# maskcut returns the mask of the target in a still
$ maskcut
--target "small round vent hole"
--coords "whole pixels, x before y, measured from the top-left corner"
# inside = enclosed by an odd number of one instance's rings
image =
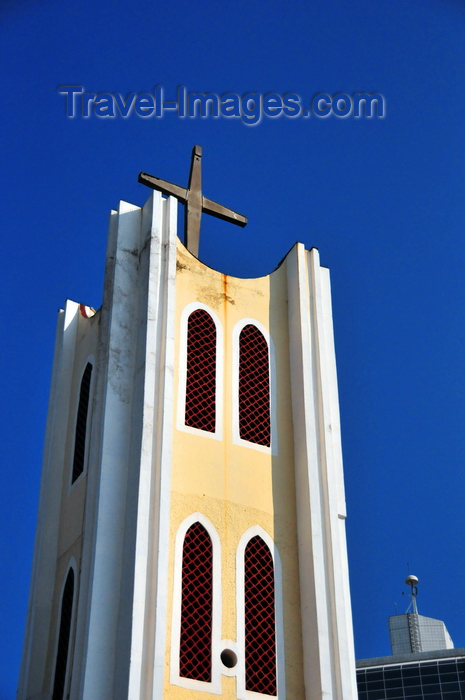
[[[237,656],[233,650],[229,649],[224,649],[221,653],[221,660],[224,666],[228,668],[234,668],[237,663]]]

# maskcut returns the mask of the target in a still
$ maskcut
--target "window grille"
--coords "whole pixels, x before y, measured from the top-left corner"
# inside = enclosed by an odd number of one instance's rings
[[[267,695],[277,696],[276,667],[275,599],[274,567],[271,553],[267,545],[259,536],[255,536],[249,542],[245,550],[245,663],[246,689]]]
[[[183,548],[182,577],[181,625],[180,644],[180,667],[179,676],[207,682],[211,682],[212,668],[212,620],[213,598],[212,580],[213,570],[213,551],[211,539],[207,531],[200,523],[196,522],[186,532]]]
[[[52,700],[63,700],[64,695],[68,655],[72,613],[74,590],[74,571],[70,567],[63,592],[61,610],[60,624],[55,673]]]
[[[188,319],[186,399],[185,412],[185,425],[209,432],[215,432],[216,418],[216,344],[217,334],[215,324],[211,316],[204,309],[197,309],[191,313]]]
[[[249,324],[242,329],[239,338],[239,432],[242,439],[261,445],[270,446],[271,433],[270,420],[270,393],[268,345],[265,338],[256,326]]]
[[[92,371],[92,365],[88,363],[84,372],[81,383],[75,433],[75,439],[74,454],[72,476],[72,484],[83,473],[84,467],[86,438],[87,424],[87,419],[89,403],[90,387]]]

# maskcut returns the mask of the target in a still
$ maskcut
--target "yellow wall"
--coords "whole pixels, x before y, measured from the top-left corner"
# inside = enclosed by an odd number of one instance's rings
[[[200,302],[210,307],[220,319],[224,336],[223,417],[223,441],[174,429],[173,435],[169,587],[168,611],[172,609],[174,546],[176,533],[183,520],[198,510],[212,522],[220,537],[222,554],[222,639],[236,640],[236,551],[240,538],[248,528],[258,525],[268,533],[277,546],[282,563],[287,700],[303,698],[302,664],[293,453],[293,431],[291,409],[288,331],[287,326],[287,294],[286,261],[271,275],[255,279],[240,279],[226,276],[207,267],[195,258],[178,242],[176,289],[176,368],[179,364],[181,313],[191,302]],[[255,319],[268,329],[274,343],[276,362],[277,394],[278,451],[275,455],[232,443],[232,334],[235,324],[245,318]],[[178,700],[213,697],[200,691],[186,689],[169,683],[170,673],[171,613],[168,617],[165,696],[167,700]],[[222,676],[222,698],[236,698],[235,678]],[[179,388],[179,377],[175,376],[175,412]]]

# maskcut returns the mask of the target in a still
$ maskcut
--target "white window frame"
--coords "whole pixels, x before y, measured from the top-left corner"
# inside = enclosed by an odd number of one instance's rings
[[[286,695],[285,672],[284,642],[283,603],[282,578],[282,568],[280,556],[275,544],[267,532],[257,525],[248,529],[242,536],[238,545],[236,556],[236,598],[237,620],[237,632],[238,662],[236,667],[237,681],[237,696],[239,700],[262,700],[266,698],[270,700],[285,700]],[[272,555],[274,571],[275,619],[276,655],[276,675],[277,695],[273,696],[252,691],[246,689],[245,672],[245,565],[244,557],[246,547],[251,539],[258,535],[268,547]]]
[[[218,316],[211,308],[201,302],[192,302],[184,308],[181,315],[180,330],[179,363],[177,421],[177,429],[185,432],[220,441],[222,440],[223,410],[223,377],[224,355],[224,338],[222,325]],[[206,311],[212,319],[216,328],[216,383],[215,412],[215,431],[211,432],[185,425],[186,386],[187,382],[187,353],[188,319],[192,312],[199,309]]]
[[[219,536],[214,526],[203,514],[197,512],[188,516],[181,524],[178,529],[175,541],[173,598],[172,613],[170,676],[170,683],[176,686],[221,695],[221,683],[222,663],[220,657],[223,646],[221,640],[222,610],[221,561],[221,545]],[[195,522],[199,522],[206,530],[211,538],[213,553],[212,584],[213,603],[212,616],[212,661],[211,682],[203,681],[181,677],[179,671],[182,588],[182,564],[184,540],[188,530]]]
[[[233,444],[238,445],[259,451],[267,454],[278,455],[278,449],[276,405],[276,365],[274,344],[269,332],[260,322],[252,318],[243,318],[234,327],[232,337],[233,346],[232,351],[232,400],[233,408],[232,417],[233,421],[232,428]],[[270,419],[271,441],[270,446],[261,445],[245,440],[240,437],[239,415],[239,371],[240,349],[239,344],[240,334],[243,328],[249,324],[255,326],[263,334],[268,346],[268,358],[270,389]]]

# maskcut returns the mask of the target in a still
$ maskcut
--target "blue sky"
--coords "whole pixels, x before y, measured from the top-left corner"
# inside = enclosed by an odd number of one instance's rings
[[[259,276],[270,272],[297,240],[319,248],[322,264],[331,269],[348,513],[347,530],[357,658],[389,654],[387,616],[407,608],[403,581],[409,570],[420,578],[418,604],[420,613],[445,620],[456,646],[465,646],[465,508],[465,245],[465,129],[464,125],[465,5],[457,0],[296,0],[289,2],[242,0],[155,3],[144,0],[79,0],[73,3],[43,0],[5,0],[0,10],[0,44],[3,104],[0,113],[2,140],[2,344],[1,494],[0,700],[14,699],[25,623],[57,309],[69,298],[98,308],[101,302],[108,213],[122,199],[142,206],[149,192],[136,181],[139,170],[186,185],[192,145],[202,145],[204,194],[250,217],[244,230],[204,216],[199,257],[210,266],[236,276]],[[165,99],[174,99],[179,84],[193,92],[298,94],[306,107],[318,93],[381,92],[387,105],[385,118],[264,117],[255,127],[233,118],[180,118],[173,112],[160,117],[67,118],[61,85],[79,85],[93,93],[153,93],[156,84],[165,87]]]

